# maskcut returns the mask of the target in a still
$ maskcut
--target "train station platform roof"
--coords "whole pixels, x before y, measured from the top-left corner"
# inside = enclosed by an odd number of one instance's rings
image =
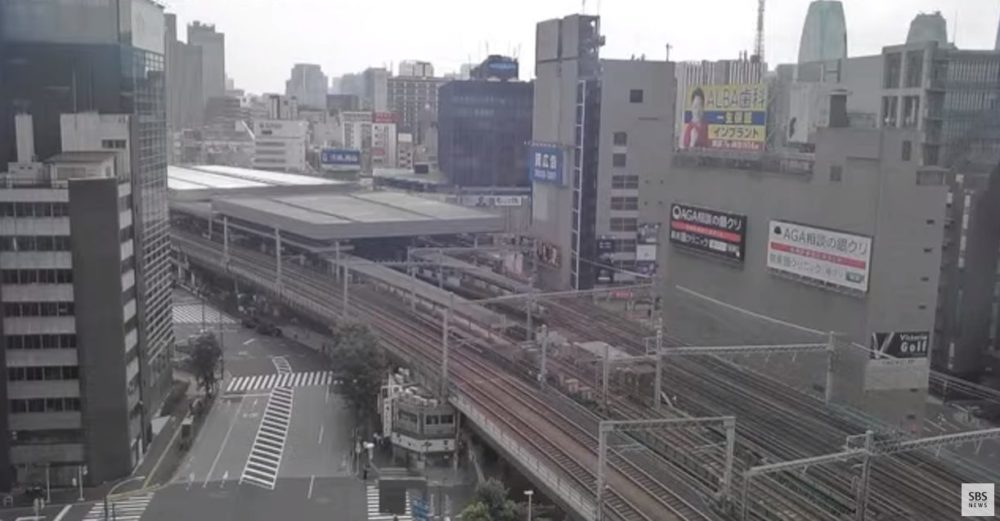
[[[333,192],[272,196],[252,196],[216,197],[212,199],[212,212],[268,229],[278,229],[314,241],[324,242],[338,240],[456,234],[463,233],[489,233],[502,231],[504,227],[503,217],[489,212],[460,206],[401,192],[383,191],[356,191],[340,193]]]
[[[177,166],[171,165],[168,169],[168,189],[172,201],[203,201],[215,196],[230,195],[275,195],[337,191],[342,191],[355,188],[355,183],[321,177],[217,165]]]

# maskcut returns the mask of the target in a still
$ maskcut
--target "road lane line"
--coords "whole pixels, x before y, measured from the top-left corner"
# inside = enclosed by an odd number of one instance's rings
[[[65,505],[62,509],[56,516],[53,521],[61,521],[62,519],[68,512],[71,509],[72,505]]]
[[[318,440],[318,444],[322,445],[322,441],[324,432],[324,428],[325,426],[321,424],[319,432]]]
[[[316,475],[312,475],[310,478],[309,486],[307,495],[307,499],[311,499],[311,497],[313,492],[313,488],[315,476]]]
[[[243,342],[243,345],[248,345],[256,341],[256,338],[251,338]]]
[[[244,402],[241,398],[238,407],[228,428],[218,452],[215,457],[203,484],[203,488],[207,487],[207,485],[214,470],[222,454],[237,420],[238,420],[240,411]]]

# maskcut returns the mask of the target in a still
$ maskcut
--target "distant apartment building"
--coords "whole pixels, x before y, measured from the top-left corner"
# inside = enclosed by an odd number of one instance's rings
[[[414,150],[412,134],[406,133],[398,133],[397,138],[397,168],[402,169],[412,170],[414,166]]]
[[[262,97],[266,119],[279,120],[299,120],[299,108],[297,98],[285,95],[275,94],[264,94]]]
[[[297,99],[300,106],[323,110],[326,106],[326,98],[328,91],[328,79],[319,65],[299,63],[294,65],[291,71],[290,79],[286,81],[286,96]]]
[[[369,152],[370,160],[372,168],[396,168],[397,162],[397,127],[393,113],[374,113],[371,125],[371,146]]]
[[[254,167],[258,169],[288,172],[303,172],[307,170],[306,155],[306,144],[308,137],[308,122],[298,120],[275,120],[253,120],[254,143],[255,147],[253,163]]]
[[[202,52],[202,93],[205,100],[215,97],[220,97],[224,95],[226,90],[225,44],[225,35],[215,30],[215,26],[196,21],[187,27],[187,43],[200,48]]]
[[[532,182],[532,234],[537,240],[541,282],[548,286],[584,289],[600,284],[624,282],[632,276],[614,274],[615,267],[631,274],[649,262],[639,258],[637,239],[641,221],[658,222],[660,204],[646,197],[658,192],[649,189],[649,184],[660,180],[673,152],[674,118],[674,71],[671,62],[599,59],[599,49],[603,42],[597,16],[574,15],[537,24],[532,136],[528,167]]]
[[[177,37],[176,14],[165,14],[165,58],[167,118],[168,131],[172,133],[199,126],[205,119],[204,109],[206,102],[204,95],[203,75],[203,56],[201,47],[178,41]]]
[[[368,68],[362,74],[363,93],[362,104],[362,109],[376,112],[382,112],[389,111],[390,107],[388,97],[388,84],[390,73],[387,69],[381,68]]]
[[[438,129],[438,165],[451,184],[461,186],[528,186],[528,143],[531,139],[533,88],[532,83],[515,81],[488,81],[484,78],[464,81],[452,81],[444,84],[439,90]],[[516,79],[516,60],[513,64]]]
[[[801,35],[798,56],[798,63],[803,63],[841,59],[847,57],[847,26],[843,6],[840,0],[813,0],[808,9]]]

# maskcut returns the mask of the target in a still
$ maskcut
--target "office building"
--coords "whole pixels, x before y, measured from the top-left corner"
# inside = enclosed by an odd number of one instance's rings
[[[372,168],[396,168],[397,160],[397,126],[391,113],[374,113],[371,125],[371,136],[370,159]]]
[[[915,16],[910,25],[906,41],[907,44],[932,41],[937,42],[939,46],[944,47],[948,46],[947,29],[947,25],[946,21],[939,11],[932,13],[921,13]]]
[[[260,119],[283,120],[299,120],[299,106],[297,98],[285,95],[275,94],[265,94],[261,96],[264,106],[264,111],[265,117]]]
[[[597,16],[574,15],[538,23],[536,31],[536,76],[534,86],[532,141],[529,151],[529,169],[532,181],[532,235],[537,239],[541,283],[546,286],[586,289],[598,284],[625,282],[633,276],[613,274],[612,267],[632,273],[649,268],[649,262],[638,249],[637,236],[642,221],[659,222],[658,203],[648,198],[656,191],[640,189],[661,178],[673,152],[674,120],[674,69],[669,62],[625,60],[599,60],[599,49],[603,42]]]
[[[359,95],[353,94],[328,94],[326,97],[326,108],[331,114],[336,113],[350,111],[356,111],[360,110],[361,104],[361,99]]]
[[[72,3],[55,0],[14,0],[0,3],[0,79],[0,166],[14,161],[14,113],[31,114],[34,128],[34,150],[42,161],[61,152],[110,148],[127,150],[127,171],[133,202],[134,223],[138,349],[141,396],[139,413],[143,427],[143,451],[151,438],[150,420],[157,415],[172,381],[171,363],[174,340],[172,327],[169,226],[166,183],[167,139],[164,64],[164,20],[162,7],[150,0]],[[66,112],[128,115],[130,122],[124,130],[81,116],[76,124],[94,129],[80,148],[65,149],[60,118]],[[91,473],[86,482],[97,483],[116,476]],[[0,470],[9,468],[6,462],[0,460]],[[104,137],[102,131],[116,135]],[[0,450],[0,458],[8,456]]]
[[[459,79],[494,80],[504,81],[517,80],[519,76],[519,61],[515,58],[499,55],[490,55],[481,63],[475,66],[463,65],[463,72],[459,74]]]
[[[167,121],[168,131],[172,133],[201,125],[205,115],[203,109],[205,105],[202,74],[203,74],[202,47],[178,41],[177,37],[176,14],[165,14],[165,35],[167,110]]]
[[[326,98],[328,90],[328,79],[319,65],[298,63],[293,66],[290,79],[286,81],[286,96],[297,99],[300,106],[323,110],[326,106]]]
[[[406,133],[398,133],[397,138],[397,168],[401,169],[412,170],[414,166],[414,151],[412,134]]]
[[[197,21],[187,26],[187,44],[199,47],[202,51],[202,93],[205,100],[215,97],[220,97],[224,95],[226,90],[225,47],[225,37],[223,33],[217,32],[214,25],[209,25]]]
[[[391,72],[384,68],[368,68],[362,74],[363,92],[362,109],[377,112],[385,112],[390,110],[388,98],[388,80]]]
[[[515,81],[489,81],[483,80],[453,81],[444,84],[439,90],[438,129],[438,163],[441,170],[452,184],[460,186],[528,186],[530,182],[527,175],[527,144],[531,138],[533,92],[531,83]]]
[[[405,60],[399,63],[398,76],[411,77],[434,77],[434,70],[433,65],[429,62],[414,60]]]
[[[936,166],[923,166],[916,151],[920,136],[916,129],[835,128],[820,129],[814,154],[750,151],[742,153],[707,148],[678,151],[662,184],[655,184],[669,213],[660,230],[659,261],[664,285],[665,319],[676,327],[672,334],[687,342],[749,343],[786,342],[804,334],[802,328],[841,333],[834,369],[837,377],[831,390],[834,400],[869,412],[908,432],[920,432],[927,395],[928,355],[935,319],[945,217],[948,172]],[[670,305],[679,293],[708,305],[714,300],[775,320],[763,320],[743,314],[691,318],[689,309]],[[826,392],[823,368],[816,372],[787,375],[789,382]],[[844,113],[842,94],[828,97],[830,111]],[[870,351],[886,347],[880,352],[905,359],[901,365]],[[916,351],[901,351],[898,344],[903,337]],[[846,117],[834,114],[830,125],[842,125]]]
[[[368,111],[359,111],[355,112],[344,112],[340,115],[343,132],[342,141],[344,148],[361,151],[361,167],[363,172],[371,172],[372,123],[373,119],[373,113]]]
[[[814,0],[809,6],[807,14],[802,31],[798,56],[798,63],[802,63],[840,59],[847,57],[847,31],[843,5],[839,0]]]
[[[6,434],[0,441],[1,490],[8,490],[12,482],[27,484],[44,482],[47,474],[52,486],[70,486],[86,467],[88,483],[99,483],[128,476],[143,454],[144,447],[137,283],[133,218],[134,198],[128,174],[128,116],[87,114],[64,116],[64,148],[89,144],[94,129],[118,130],[97,141],[114,141],[112,149],[91,149],[58,153],[41,163],[34,161],[31,115],[16,115],[19,157],[0,178],[0,299],[3,305],[2,351],[0,361],[5,368],[0,389],[5,404],[0,420]]]
[[[303,172],[307,171],[306,160],[306,143],[308,136],[308,122],[295,120],[253,120],[253,132],[255,140],[254,168],[287,172]]]
[[[398,116],[399,131],[413,133],[415,142],[419,144],[426,144],[429,139],[433,139],[429,135],[437,123],[438,99],[438,88],[447,81],[443,78],[408,76],[396,76],[387,78],[387,95],[388,111],[393,112]]]

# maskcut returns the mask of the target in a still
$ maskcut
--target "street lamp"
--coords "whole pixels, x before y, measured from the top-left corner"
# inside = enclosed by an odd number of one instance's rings
[[[524,491],[524,495],[527,496],[527,521],[532,521],[532,500],[534,491],[530,489]]]

